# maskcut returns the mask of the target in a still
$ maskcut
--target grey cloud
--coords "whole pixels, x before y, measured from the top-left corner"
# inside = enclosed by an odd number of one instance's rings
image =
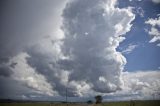
[[[25,49],[26,47],[31,45],[38,41],[44,36],[48,35],[57,34],[57,28],[58,30],[60,23],[61,25],[61,12],[66,1],[52,0],[35,0],[31,1],[25,0],[13,0],[15,1],[9,0],[1,0],[0,3],[1,4],[0,8],[0,15],[1,13],[0,22],[0,50],[1,48],[0,55],[1,53],[0,58],[3,57],[11,57],[15,55]]]
[[[28,65],[27,62],[26,58],[30,56],[26,53],[22,53],[24,52],[21,53],[14,57],[9,61],[12,63],[16,63],[14,62],[18,63],[14,66],[16,67],[11,67],[10,69],[14,72],[12,76],[10,77],[17,81],[19,81],[25,85],[35,90],[36,92],[37,90],[37,93],[46,95],[51,96],[56,95],[56,92],[53,91],[52,86],[48,83],[46,79],[43,75],[36,72],[35,69]]]
[[[52,47],[54,46],[52,42],[48,39],[44,39],[46,43],[45,45],[48,47],[49,47],[48,49],[44,51],[44,48],[46,48],[45,46],[43,49],[42,45],[44,44],[39,44],[39,43],[35,45],[34,46],[27,49],[26,52],[31,56],[27,58],[27,60],[28,64],[34,68],[35,68],[36,71],[41,74],[45,76],[46,78],[50,83],[53,87],[54,90],[59,91],[57,92],[61,95],[65,95],[65,91],[66,87],[60,83],[60,80],[64,78],[59,78],[59,74],[61,74],[60,71],[58,64],[56,62],[56,58],[58,58],[58,52],[56,56],[56,48]],[[53,48],[52,51],[50,48]],[[55,75],[58,74],[58,76]],[[55,48],[55,52],[54,50]]]
[[[61,23],[61,12],[65,4],[66,0],[57,0],[28,0],[13,0],[15,1],[9,0],[1,0],[0,3],[0,15],[1,13],[0,22],[0,72],[0,76],[9,78],[13,76],[14,75],[16,70],[12,70],[9,68],[15,69],[15,66],[16,68],[18,64],[12,63],[8,64],[10,60],[14,57],[18,55],[22,52],[27,48],[35,44],[40,41],[40,39],[44,37],[45,36],[58,35],[56,36],[52,36],[53,39],[57,39],[61,34],[60,35],[59,27]],[[16,84],[16,80],[15,82],[14,80],[12,85],[12,78],[11,78],[9,82],[7,79],[3,79],[2,83],[5,83],[5,80],[8,81],[8,85],[1,84],[1,88],[2,87],[4,86],[4,90],[8,88],[13,88],[9,90],[11,91],[10,92],[6,90],[6,94],[7,92],[9,93],[2,96],[7,97],[5,96],[9,97],[9,95],[12,95],[13,97],[17,95],[22,96],[23,92],[21,92],[16,94],[13,92],[18,92],[20,88],[22,91],[24,88],[24,95],[26,93],[25,89],[27,85],[23,84],[25,85]],[[32,92],[28,94],[36,94]],[[1,95],[3,91],[0,94]],[[30,90],[31,92],[31,87]]]
[[[3,67],[5,66],[1,67],[0,68],[0,76],[10,77],[13,73],[8,67]]]
[[[76,0],[67,4],[62,15],[64,19],[63,24],[63,29],[65,33],[64,45],[62,45],[62,51],[65,56],[69,56],[68,61],[71,61],[74,65],[70,71],[71,72],[69,78],[70,81],[86,81],[90,85],[91,83],[93,89],[98,92],[104,92],[102,93],[112,92],[117,90],[121,88],[122,83],[120,77],[123,69],[123,65],[125,65],[125,60],[123,56],[115,50],[121,41],[121,34],[125,34],[130,28],[130,22],[134,19],[134,15],[129,10],[125,9],[120,10],[120,9],[114,7],[115,1],[108,1],[104,0],[100,1],[95,0],[93,1],[88,1],[82,0],[80,1]],[[101,76],[104,80],[99,80]],[[113,58],[117,56],[119,58]],[[107,86],[101,86],[105,84]],[[122,27],[122,29],[119,28]]]
[[[9,60],[13,63],[11,68],[14,73],[12,76],[12,78],[20,82],[36,91],[36,90],[41,92],[41,94],[55,94],[64,96],[66,87],[68,88],[68,96],[89,96],[101,93],[108,93],[117,91],[122,89],[123,85],[123,81],[121,76],[124,66],[126,63],[126,59],[121,53],[116,51],[116,48],[120,45],[118,44],[125,39],[123,35],[131,29],[131,23],[135,17],[130,8],[120,9],[115,6],[116,0],[72,0],[67,3],[62,15],[63,20],[62,29],[64,32],[64,38],[60,40],[55,37],[60,35],[50,36],[52,38],[46,38],[38,40],[37,36],[31,37],[32,40],[29,42],[35,41],[34,37],[35,37],[37,41],[23,49],[23,51]],[[36,31],[34,34],[40,36]],[[15,36],[19,39],[22,38],[19,36]],[[44,88],[44,84],[48,86]],[[22,43],[16,42],[20,45]],[[27,36],[33,36],[31,34]],[[19,42],[23,42],[23,38],[22,40]],[[36,86],[38,83],[38,87]]]
[[[51,13],[44,13],[49,9],[51,12],[52,3],[57,5],[57,1],[40,1],[40,5],[36,0],[33,4],[27,1],[23,2],[21,0],[19,5],[14,2],[13,6],[3,3],[4,5],[8,5],[9,9],[4,12],[3,10],[7,8],[1,7],[2,8],[1,12],[3,13],[3,18],[11,15],[13,19],[8,19],[5,21],[10,20],[12,25],[8,30],[14,34],[4,31],[10,24],[5,25],[1,30],[2,35],[0,41],[2,40],[0,48],[5,51],[0,51],[1,56],[0,59],[1,66],[0,67],[0,98],[28,98],[32,99],[36,98],[41,99],[48,98],[52,99],[47,95],[52,95],[56,98],[66,95],[66,87],[68,90],[68,96],[92,96],[98,94],[106,95],[126,99],[151,97],[151,95],[155,95],[157,99],[158,97],[160,85],[159,80],[159,73],[155,72],[141,73],[143,72],[131,73],[124,73],[123,70],[124,66],[127,62],[124,56],[119,52],[115,50],[125,38],[124,34],[130,30],[132,20],[133,22],[135,16],[132,12],[131,8],[122,9],[115,7],[116,0],[71,0],[66,6],[62,15],[63,20],[62,29],[64,32],[64,38],[60,40],[56,38],[60,33],[56,33],[55,35],[47,37],[42,37],[41,32],[33,32],[32,34],[28,34],[28,32],[32,32],[30,29],[37,27],[43,18],[47,19],[46,15]],[[28,28],[33,21],[33,27],[25,30],[22,24],[28,25],[25,27]],[[23,8],[23,6],[29,10],[25,10],[24,14],[22,10],[18,10],[19,14],[15,10]],[[42,21],[42,27],[36,29],[42,31],[46,25]],[[32,21],[28,23],[29,19],[22,23],[26,19],[24,15],[25,13]],[[13,28],[18,19],[20,19],[17,28]],[[11,57],[12,45],[14,49],[13,51],[15,56]],[[49,7],[43,7],[44,3],[49,4]],[[40,9],[42,5],[43,11],[41,15]],[[12,11],[15,14],[7,14]],[[27,46],[31,42],[35,43]],[[32,4],[30,8],[27,5]],[[40,20],[36,20],[39,16]],[[23,5],[27,3],[26,7]],[[14,7],[14,10],[10,9]]]
[[[16,81],[13,79],[9,77],[6,77],[0,76],[0,90],[1,88],[0,93],[1,95],[0,96],[1,100],[2,98],[5,99],[22,99],[22,95],[31,95],[36,94],[34,90],[29,88],[28,87],[23,85],[23,83]]]
[[[8,64],[9,60],[8,58],[1,58],[0,61],[0,76],[9,77],[13,74],[13,72],[10,68],[10,66],[12,65]]]
[[[53,87],[53,89],[59,93],[59,95],[65,95],[65,88],[68,87],[68,96],[76,96],[93,95],[96,93],[105,93],[114,92],[122,89],[123,83],[121,76],[122,71],[126,61],[122,54],[116,51],[116,49],[121,41],[125,38],[120,35],[122,35],[129,31],[131,26],[130,23],[134,18],[134,13],[133,15],[130,9],[124,9],[114,8],[116,1],[109,1],[101,0],[103,1],[91,0],[82,0],[80,1],[76,0],[68,3],[65,8],[62,15],[63,17],[63,23],[62,28],[64,32],[65,37],[60,41],[54,40],[54,43],[46,39],[27,49],[27,53],[29,54],[28,63],[31,66],[39,73],[45,76],[48,81]]]

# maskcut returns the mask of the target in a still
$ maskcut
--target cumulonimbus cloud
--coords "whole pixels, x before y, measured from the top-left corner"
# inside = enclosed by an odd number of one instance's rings
[[[96,93],[107,93],[114,92],[123,88],[124,83],[122,79],[122,73],[126,60],[124,56],[119,52],[115,49],[120,45],[118,44],[126,38],[123,35],[127,33],[130,29],[132,25],[131,22],[134,20],[135,16],[132,12],[131,8],[123,8],[121,9],[116,6],[117,0],[72,0],[67,3],[62,15],[63,20],[62,29],[64,33],[64,38],[60,40],[52,42],[48,39],[45,39],[35,45],[31,47],[26,50],[28,56],[25,63],[24,67],[28,66],[32,68],[32,71],[27,74],[34,76],[31,74],[37,73],[37,77],[36,82],[42,84],[38,80],[44,79],[44,83],[48,85],[48,89],[41,86],[31,85],[32,80],[22,81],[35,89],[43,91],[46,89],[48,92],[48,94],[54,94],[54,90],[57,95],[66,95],[66,86],[68,89],[68,96],[78,96],[93,95]],[[26,80],[29,76],[25,75],[26,73],[21,72],[17,68],[18,72],[14,67],[13,70],[18,74],[23,74]]]
[[[71,82],[73,81],[79,85],[79,82],[85,82],[93,91],[104,93],[113,92],[121,89],[123,85],[123,82],[121,78],[121,74],[126,63],[126,58],[119,52],[115,50],[119,45],[119,43],[125,39],[122,35],[129,31],[131,27],[131,23],[135,17],[130,8],[121,9],[116,6],[116,0],[99,0],[101,1],[93,0],[75,0],[68,3],[65,8],[63,14],[63,24],[62,28],[64,32],[65,36],[62,47],[62,51],[65,56],[69,58],[61,60],[61,66],[69,72],[69,77],[68,81]],[[74,89],[77,90],[79,89]]]
[[[130,7],[126,8],[118,8],[115,0],[70,0],[66,5],[62,14],[63,22],[62,27],[63,33],[60,29],[57,34],[60,34],[50,37],[46,37],[41,40],[33,45],[28,47],[22,52],[8,59],[4,59],[0,66],[0,78],[3,83],[0,87],[2,89],[1,93],[1,97],[5,95],[6,97],[17,96],[24,98],[28,97],[28,98],[32,99],[39,96],[43,99],[47,96],[47,101],[49,96],[62,96],[66,95],[66,87],[67,89],[67,96],[94,96],[98,94],[104,94],[109,97],[113,96],[118,98],[118,100],[123,99],[123,100],[136,99],[140,99],[149,98],[153,96],[159,99],[159,91],[160,87],[159,80],[159,71],[139,72],[123,72],[124,67],[127,61],[125,57],[119,52],[115,49],[120,45],[118,44],[125,39],[125,34],[129,31],[132,25],[131,23],[135,17]],[[126,49],[125,53],[130,52],[137,46],[131,45]],[[5,91],[12,91],[12,93],[2,93],[7,88],[11,88]],[[147,22],[154,27],[155,19],[151,22]],[[11,85],[13,88],[12,90]]]

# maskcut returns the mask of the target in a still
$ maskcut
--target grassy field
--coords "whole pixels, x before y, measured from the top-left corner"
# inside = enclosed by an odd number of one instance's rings
[[[113,102],[103,103],[102,106],[160,106],[160,101],[136,101],[132,102],[128,101],[129,102]]]
[[[79,103],[71,103],[67,104],[63,103],[0,103],[0,106],[160,106],[160,101],[136,101],[132,102],[128,101],[129,102],[107,102],[100,104],[96,104],[98,105],[94,104]]]

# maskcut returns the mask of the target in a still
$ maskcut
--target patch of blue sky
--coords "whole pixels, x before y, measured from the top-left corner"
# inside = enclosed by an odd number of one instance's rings
[[[145,71],[152,70],[158,70],[158,67],[160,67],[160,47],[157,47],[155,43],[149,43],[149,42],[151,39],[150,35],[145,30],[149,28],[149,26],[145,24],[146,23],[144,22],[150,18],[156,18],[158,13],[159,15],[160,13],[160,4],[156,4],[154,3],[150,0],[144,0],[140,1],[136,0],[128,1],[130,0],[119,0],[118,7],[122,8],[130,6],[134,8],[133,11],[136,15],[136,17],[134,21],[131,23],[133,24],[130,32],[128,32],[125,36],[126,38],[120,45],[117,49],[117,50],[122,52],[123,50],[127,48],[130,44],[137,45],[137,47],[130,53],[126,53],[128,54],[123,53],[127,60],[127,63],[125,67],[125,71],[134,71],[141,70]],[[142,10],[138,12],[137,11],[138,8],[141,8]],[[143,12],[142,14],[139,12]]]

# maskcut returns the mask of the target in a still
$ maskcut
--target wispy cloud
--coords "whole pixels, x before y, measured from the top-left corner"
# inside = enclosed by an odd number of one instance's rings
[[[130,54],[132,51],[138,47],[138,45],[133,44],[129,44],[127,48],[121,52],[125,54]]]
[[[160,0],[152,0],[153,3],[159,4],[160,2]]]
[[[137,7],[139,8],[136,8],[136,13],[140,15],[140,17],[144,17],[145,12],[144,11],[141,7]]]

